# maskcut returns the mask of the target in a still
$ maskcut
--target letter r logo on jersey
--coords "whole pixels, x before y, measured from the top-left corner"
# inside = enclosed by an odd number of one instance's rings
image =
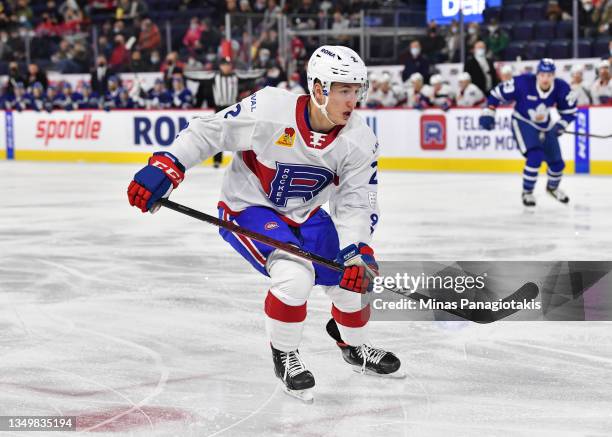
[[[420,123],[420,132],[421,148],[424,150],[444,150],[446,147],[446,120],[444,115],[428,115],[426,114],[421,116]]]
[[[327,168],[309,165],[297,164],[286,164],[276,162],[276,173],[270,184],[270,190],[268,196],[273,203],[279,207],[283,207],[287,206],[287,201],[293,198],[300,199],[304,202],[311,200],[333,181],[334,177],[334,173]]]

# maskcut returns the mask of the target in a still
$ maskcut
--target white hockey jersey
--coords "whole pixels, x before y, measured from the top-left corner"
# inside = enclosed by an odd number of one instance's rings
[[[354,111],[344,127],[338,126],[326,135],[310,130],[308,118],[308,104],[310,96],[293,94],[285,90],[267,87],[246,98],[239,103],[213,115],[193,118],[168,150],[188,169],[220,151],[235,151],[231,165],[225,172],[219,205],[232,213],[237,213],[250,206],[262,206],[276,210],[289,225],[300,225],[329,200],[331,215],[339,235],[341,248],[359,242],[369,242],[378,219],[377,190],[377,171],[378,143],[375,135],[362,118]]]
[[[590,90],[592,101],[592,103],[596,105],[610,103],[612,100],[612,80],[608,80],[607,82],[603,82],[599,79],[596,79],[591,86]]]
[[[483,104],[486,100],[486,97],[482,91],[477,86],[470,82],[462,91],[459,87],[456,99],[456,105],[459,107],[471,107]]]

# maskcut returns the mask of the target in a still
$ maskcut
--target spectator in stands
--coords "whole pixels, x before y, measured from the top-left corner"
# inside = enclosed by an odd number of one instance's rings
[[[612,34],[612,0],[601,0],[592,15],[592,19],[597,28],[597,32],[601,35],[608,35]]]
[[[147,14],[148,10],[148,7],[145,1],[139,0],[119,0],[116,11],[115,15],[117,19],[125,19],[130,20],[141,17]]]
[[[546,10],[546,16],[549,21],[553,21],[558,22],[556,21],[566,20],[569,18],[571,18],[567,12],[564,12],[560,5],[558,0],[549,0]]]
[[[193,107],[194,99],[193,95],[189,89],[185,87],[185,85],[183,77],[174,77],[172,81],[173,88],[172,91],[172,107],[182,109],[190,109]]]
[[[504,82],[509,80],[513,78],[514,74],[513,68],[511,64],[506,64],[501,67],[500,72],[500,81]]]
[[[5,31],[0,31],[0,61],[7,61],[12,59],[12,49],[9,43],[9,34]]]
[[[445,57],[444,61],[449,62],[458,62],[460,54],[460,47],[461,41],[458,24],[454,19],[450,24],[449,31],[446,37],[445,47],[443,48],[442,53]]]
[[[143,58],[142,54],[139,50],[135,50],[131,52],[130,62],[127,70],[131,72],[148,72],[153,71],[149,62],[147,58]]]
[[[259,49],[265,48],[265,49],[269,50],[271,58],[276,58],[278,53],[278,36],[276,30],[272,30],[274,29],[262,33],[260,38],[258,44]]]
[[[227,13],[235,13],[239,11],[238,6],[237,0],[225,0],[225,7],[222,9],[223,15]]]
[[[114,46],[109,61],[109,65],[113,71],[118,72],[124,71],[129,63],[130,57],[129,51],[126,46],[124,36],[119,34],[114,37]]]
[[[348,29],[350,26],[350,21],[344,16],[340,10],[336,10],[333,15],[332,30],[337,31],[342,31]],[[343,35],[339,34],[334,37],[336,44],[342,45],[346,45],[351,39],[351,35]]]
[[[153,50],[150,55],[149,57],[150,71],[161,71],[162,66],[160,54],[158,50]]]
[[[486,98],[483,92],[471,82],[471,76],[466,72],[459,74],[458,81],[459,86],[456,95],[456,107],[469,107],[480,106],[485,102]]]
[[[131,29],[126,29],[125,21],[121,20],[116,20],[113,24],[112,28],[112,32],[109,36],[109,40],[110,39],[114,40],[115,35],[119,35],[123,36],[124,40],[126,40],[130,37],[132,33]]]
[[[297,72],[295,72],[290,75],[288,81],[284,81],[279,83],[278,87],[299,95],[306,94],[304,87],[300,84],[300,74]]]
[[[465,38],[465,45],[467,51],[472,51],[476,43],[482,39],[481,36],[480,26],[475,22],[470,22],[467,29],[467,34]]]
[[[254,0],[253,7],[253,11],[256,13],[264,13],[266,9],[267,5],[266,0]]]
[[[570,84],[572,91],[576,97],[576,104],[580,106],[581,105],[587,105],[591,104],[591,98],[590,93],[583,81],[583,74],[584,68],[582,64],[574,64],[571,69],[571,80]]]
[[[145,18],[147,19],[142,20],[141,26],[141,30],[138,37],[138,49],[146,53],[150,53],[152,50],[159,49],[161,45],[161,35],[158,26],[152,22],[149,18]]]
[[[473,55],[466,61],[464,69],[471,77],[474,84],[487,96],[489,92],[499,81],[491,59],[486,57],[486,45],[483,41],[479,41],[474,45]]]
[[[165,83],[167,89],[173,89],[172,81],[173,77],[177,75],[182,76],[184,71],[184,63],[180,61],[177,52],[169,52],[164,62],[161,67],[161,70],[164,75],[164,79]]]
[[[509,37],[507,33],[500,29],[499,25],[495,19],[493,19],[488,26],[488,31],[489,33],[485,41],[485,43],[489,50],[489,55],[491,59],[495,61],[501,59],[503,52],[507,47],[509,43]]]
[[[16,21],[24,25],[27,25],[27,27],[31,27],[33,16],[33,12],[28,3],[28,0],[17,0],[16,4],[13,9],[13,15],[16,17]]]
[[[71,35],[80,31],[83,20],[83,16],[81,11],[77,8],[67,8],[63,15],[64,18],[62,23],[57,26],[57,33],[60,35]]]
[[[112,54],[113,46],[112,44],[105,35],[101,35],[98,39],[98,52],[108,58],[110,58],[111,54]]]
[[[279,17],[282,12],[281,8],[277,5],[277,0],[267,0],[267,7],[264,12],[264,16],[262,24],[264,30],[269,30],[277,27],[277,21]]]
[[[190,53],[194,53],[198,42],[204,29],[204,27],[200,21],[198,17],[192,17],[190,21],[190,25],[185,34],[182,40],[184,46],[188,49]]]
[[[21,61],[25,60],[26,54],[25,37],[28,33],[28,29],[24,26],[20,26],[15,28],[11,28],[9,32],[9,38],[8,43],[11,48],[12,54],[11,58],[14,60]]]
[[[436,22],[433,19],[428,25],[426,37],[421,42],[423,54],[433,63],[443,62],[442,52],[445,47],[445,42],[444,38],[440,33]]]
[[[217,51],[221,41],[221,37],[219,33],[213,28],[211,28],[210,24],[206,19],[201,23],[203,28],[201,33],[199,42],[196,46],[196,50],[200,56],[204,56],[211,53],[217,53]]]
[[[430,79],[430,90],[428,95],[426,95],[431,105],[431,106],[439,108],[446,111],[453,105],[454,99],[452,90],[448,84],[444,83],[442,76],[439,74],[433,74]]]
[[[402,75],[402,80],[406,81],[413,73],[417,72],[421,74],[426,81],[429,77],[430,64],[428,58],[421,53],[421,43],[417,40],[413,40],[410,45],[410,52],[406,61],[405,60],[404,69]]]
[[[597,67],[598,76],[591,86],[590,91],[593,104],[606,104],[612,102],[612,82],[610,79],[610,63],[607,59],[600,61]]]
[[[242,13],[253,13],[249,0],[240,0],[239,3],[239,12]]]
[[[113,74],[108,66],[106,57],[103,55],[99,55],[96,60],[96,64],[95,68],[91,70],[90,75],[90,80],[92,91],[101,97],[105,96],[108,90],[108,82],[110,78]]]
[[[72,74],[80,72],[80,67],[74,59],[74,55],[73,46],[67,39],[61,39],[58,49],[51,57],[51,61],[55,64],[55,68],[63,74]]]
[[[36,26],[35,30],[35,34],[37,37],[41,37],[56,36],[58,32],[57,25],[57,21],[51,17],[48,13],[42,13],[42,19],[40,23]]]

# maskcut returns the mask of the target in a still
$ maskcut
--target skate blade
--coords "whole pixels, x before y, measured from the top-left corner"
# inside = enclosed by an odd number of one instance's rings
[[[288,387],[283,386],[283,389],[286,394],[308,404],[312,404],[314,401],[314,397],[311,389],[299,390],[293,390],[286,388]]]
[[[356,373],[382,378],[391,379],[404,379],[408,375],[400,369],[393,373],[389,374],[380,374],[367,369],[363,372],[361,366],[353,366],[352,370]]]

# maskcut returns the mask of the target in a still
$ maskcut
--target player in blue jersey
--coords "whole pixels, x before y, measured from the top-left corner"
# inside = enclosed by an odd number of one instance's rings
[[[576,116],[576,99],[568,83],[559,78],[555,78],[555,65],[553,59],[545,58],[538,63],[536,75],[526,74],[516,76],[498,85],[491,91],[487,101],[487,107],[479,118],[480,127],[491,131],[495,125],[495,110],[498,105],[504,103],[515,102],[514,111],[512,115],[512,132],[521,152],[526,159],[523,175],[523,188],[522,199],[525,206],[532,207],[536,204],[533,192],[539,169],[544,160],[548,167],[547,174],[548,178],[547,192],[562,203],[569,203],[569,197],[558,188],[561,180],[565,164],[562,158],[558,139]],[[555,121],[551,118],[551,109],[556,106],[561,118]]]
[[[175,108],[185,109],[189,109],[193,107],[193,95],[190,90],[185,87],[184,80],[182,77],[174,77],[172,80],[172,84],[173,88],[172,93],[172,106]]]

